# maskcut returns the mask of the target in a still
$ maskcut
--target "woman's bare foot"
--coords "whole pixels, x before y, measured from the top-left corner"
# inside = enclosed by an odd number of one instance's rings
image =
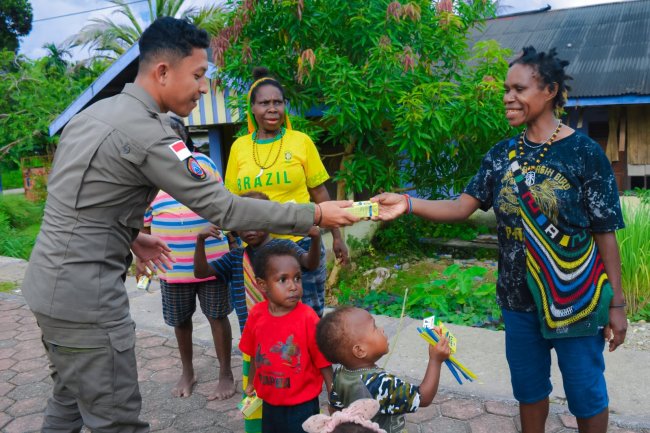
[[[219,382],[216,388],[214,393],[208,396],[208,400],[223,400],[228,399],[236,393],[236,389],[233,376],[232,371],[219,376]]]
[[[172,390],[172,396],[177,397],[185,398],[191,396],[193,387],[197,380],[195,375],[193,374],[182,374],[179,380],[176,385]]]

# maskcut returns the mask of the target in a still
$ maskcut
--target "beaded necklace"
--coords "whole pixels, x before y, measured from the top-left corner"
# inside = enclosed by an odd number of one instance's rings
[[[378,368],[377,366],[363,368],[353,369],[349,369],[344,366],[341,365],[342,369],[347,372],[354,373],[361,373],[374,370]]]
[[[524,144],[529,147],[535,149],[542,147],[541,152],[535,160],[535,164],[539,164],[554,141],[558,134],[562,126],[561,119],[554,131],[545,142],[535,146],[530,145],[526,140],[525,136],[528,129],[524,129],[521,134],[518,142],[519,154],[523,159],[524,153]],[[525,174],[525,181],[528,186],[532,186],[535,182],[536,172],[536,166],[529,166],[527,161],[523,162]]]
[[[277,153],[272,163],[267,165],[271,155],[275,141],[277,141],[277,135],[276,140],[271,143],[271,147],[263,164],[260,162],[261,160],[259,153],[259,145],[257,141],[257,133],[254,133],[252,138],[253,144],[253,157],[255,164],[261,169],[256,178],[259,178],[263,174],[264,170],[269,168],[273,166],[277,161],[281,153],[283,145],[284,132],[282,130],[280,133],[280,145]]]

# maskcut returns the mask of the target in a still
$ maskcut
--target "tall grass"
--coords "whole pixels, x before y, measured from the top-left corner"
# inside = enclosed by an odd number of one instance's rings
[[[28,259],[32,249],[42,219],[43,211],[43,204],[29,202],[21,195],[0,195],[0,255]]]
[[[622,264],[622,281],[623,289],[628,305],[629,314],[633,318],[650,318],[650,204],[642,202],[636,205],[624,202],[622,207],[626,228],[617,232],[617,239],[620,251]]]

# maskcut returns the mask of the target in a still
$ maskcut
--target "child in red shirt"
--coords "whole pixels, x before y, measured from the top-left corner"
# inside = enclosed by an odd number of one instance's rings
[[[315,336],[316,328],[319,318],[313,310],[301,302],[302,290],[300,265],[293,249],[278,244],[261,249],[255,258],[254,269],[259,288],[266,293],[266,301],[259,303],[250,311],[239,346],[240,350],[251,357],[249,376],[254,378],[244,391],[248,395],[256,394],[263,400],[262,433],[303,433],[302,424],[309,417],[319,413],[319,396],[324,380],[329,394],[332,382],[332,367],[318,349]]]

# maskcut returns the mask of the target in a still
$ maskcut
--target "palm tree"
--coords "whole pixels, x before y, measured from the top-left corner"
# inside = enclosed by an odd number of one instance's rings
[[[47,51],[47,53],[44,57],[45,65],[46,69],[50,70],[54,69],[60,72],[65,72],[70,65],[70,63],[64,57],[71,57],[71,53],[69,49],[64,45],[57,45],[53,43],[46,43],[41,47]]]
[[[217,6],[211,6],[199,8],[195,7],[186,8],[182,13],[181,9],[186,0],[147,0],[149,15],[147,20],[143,24],[130,7],[127,0],[107,0],[119,8],[112,14],[121,15],[127,19],[127,23],[120,24],[109,18],[94,18],[76,34],[66,41],[70,47],[80,46],[84,47],[88,46],[95,53],[95,57],[113,59],[117,58],[137,42],[146,26],[159,17],[170,16],[186,19],[214,36],[225,24],[225,13],[223,9]]]

